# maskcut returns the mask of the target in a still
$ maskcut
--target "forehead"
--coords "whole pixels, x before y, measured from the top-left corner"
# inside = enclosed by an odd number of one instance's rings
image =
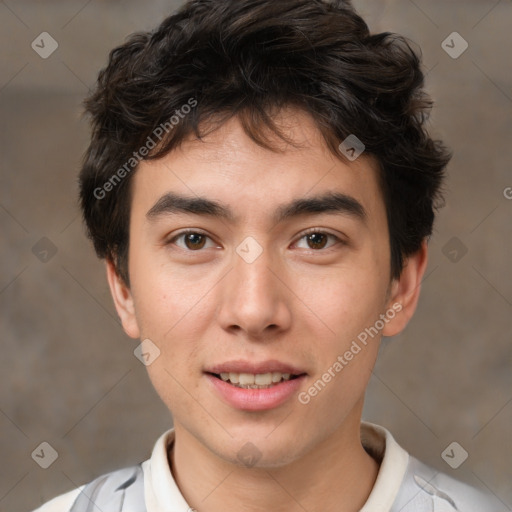
[[[375,160],[363,154],[353,162],[345,161],[334,156],[327,147],[323,138],[311,117],[300,111],[288,109],[283,111],[273,120],[294,144],[288,144],[273,134],[271,142],[276,151],[257,145],[245,132],[238,118],[234,117],[200,140],[190,138],[160,160],[141,162],[133,178],[132,213],[136,216],[145,216],[166,193],[175,193],[183,196],[209,198],[220,204],[227,206],[238,222],[256,214],[262,222],[266,217],[276,219],[276,208],[300,198],[315,197],[333,192],[339,192],[360,203],[369,217],[385,217],[384,203],[378,183],[378,168]]]

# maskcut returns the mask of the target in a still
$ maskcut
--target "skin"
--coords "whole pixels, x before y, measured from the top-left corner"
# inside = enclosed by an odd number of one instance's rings
[[[151,339],[162,353],[147,369],[156,390],[173,415],[176,441],[168,456],[172,472],[186,501],[199,512],[215,512],[227,509],[253,511],[357,511],[364,505],[376,480],[379,464],[362,449],[359,430],[365,390],[375,362],[381,335],[392,336],[402,331],[415,311],[427,260],[426,242],[407,262],[399,280],[391,280],[389,236],[383,198],[378,185],[376,161],[364,154],[353,162],[338,160],[326,147],[312,119],[301,111],[282,111],[276,120],[301,148],[276,140],[280,153],[263,148],[250,141],[235,117],[200,141],[189,139],[161,160],[141,163],[133,179],[129,256],[130,289],[120,279],[111,263],[107,263],[107,274],[114,301],[126,333],[133,338]],[[300,390],[305,392],[345,352],[360,333],[398,302],[403,308],[306,406],[294,397],[273,410],[243,412],[228,405],[212,390],[203,372],[206,366],[236,359],[256,361],[275,359],[301,368],[308,374]],[[329,213],[307,214],[274,225],[271,218],[276,207],[291,200],[334,191],[346,194],[361,202],[367,214],[365,223],[353,216]],[[192,214],[166,214],[150,220],[146,214],[164,193],[204,196],[227,205],[237,217],[237,222]],[[253,263],[247,263],[235,250],[248,235],[254,238],[264,251]],[[253,443],[262,455],[253,467],[243,467],[236,454],[247,441]],[[184,237],[174,238],[186,227],[207,235],[203,247],[198,249]],[[319,249],[303,233],[310,228],[337,236],[344,244],[329,236]]]

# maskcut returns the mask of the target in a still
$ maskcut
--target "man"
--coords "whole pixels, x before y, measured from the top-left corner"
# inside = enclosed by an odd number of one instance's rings
[[[430,139],[424,125],[431,102],[424,92],[419,59],[402,37],[387,33],[371,35],[348,1],[287,0],[192,0],[152,32],[136,34],[113,52],[85,106],[92,117],[93,132],[80,177],[82,211],[97,254],[106,260],[110,289],[125,332],[141,344],[152,384],[173,415],[174,427],[158,438],[149,461],[104,475],[41,506],[39,512],[248,511],[498,511],[496,500],[421,463],[400,447],[387,429],[361,421],[364,394],[376,359],[381,337],[401,333],[416,309],[440,187],[450,155],[441,142]]]

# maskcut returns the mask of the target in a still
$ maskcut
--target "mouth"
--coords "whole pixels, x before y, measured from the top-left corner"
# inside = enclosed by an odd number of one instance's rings
[[[294,394],[298,393],[300,389],[304,384],[308,374],[297,367],[274,360],[269,360],[257,363],[244,360],[237,360],[211,366],[203,370],[209,384],[214,393],[223,401],[235,409],[250,411],[262,411],[276,408],[290,401]]]
[[[275,371],[265,371],[264,373],[226,372],[209,371],[204,373],[212,390],[222,401],[235,409],[246,411],[263,411],[277,408],[287,403],[291,403],[292,397],[297,394],[304,384],[307,374]]]
[[[277,386],[281,383],[296,379],[306,374],[296,374],[276,372],[258,373],[259,374],[244,373],[226,372],[216,373],[206,372],[214,377],[223,381],[235,387],[245,389],[266,389]]]

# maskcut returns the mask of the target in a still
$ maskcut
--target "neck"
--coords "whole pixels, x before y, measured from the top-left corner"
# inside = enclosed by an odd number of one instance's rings
[[[175,423],[175,443],[169,455],[171,469],[176,482],[186,501],[198,512],[225,512],[227,504],[231,510],[243,510],[249,512],[265,510],[288,512],[320,511],[325,512],[357,512],[363,507],[374,485],[380,465],[363,449],[360,440],[360,415],[352,421],[348,419],[335,431],[303,456],[283,466],[268,468],[246,468],[227,462],[208,450],[191,434],[180,425]]]

